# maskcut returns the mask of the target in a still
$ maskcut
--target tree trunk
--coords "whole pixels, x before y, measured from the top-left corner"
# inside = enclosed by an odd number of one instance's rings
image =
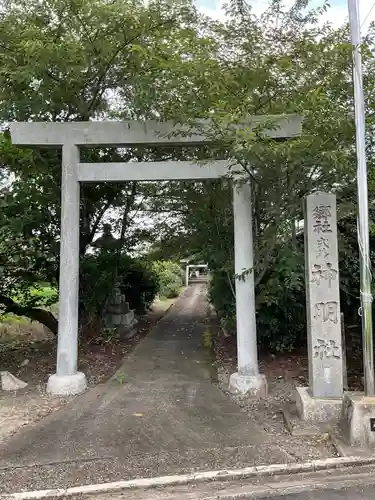
[[[5,313],[11,313],[15,314],[19,316],[24,316],[34,321],[37,321],[45,326],[53,333],[57,336],[58,330],[58,321],[52,313],[43,309],[39,308],[25,307],[20,305],[8,297],[0,294],[0,303],[5,306]]]

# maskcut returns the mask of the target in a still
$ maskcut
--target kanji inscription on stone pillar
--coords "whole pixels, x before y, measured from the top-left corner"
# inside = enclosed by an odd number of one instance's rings
[[[309,353],[309,389],[312,397],[323,398],[341,398],[343,391],[343,370],[340,309],[337,230],[336,196],[332,194],[318,193],[306,197],[305,214],[305,257],[306,279],[307,317],[308,349]]]

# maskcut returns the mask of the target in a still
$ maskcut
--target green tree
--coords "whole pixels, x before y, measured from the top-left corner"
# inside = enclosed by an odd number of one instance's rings
[[[4,125],[11,121],[80,121],[115,116],[130,118],[143,118],[135,102],[141,102],[143,109],[152,111],[154,95],[148,102],[142,94],[142,87],[151,85],[166,64],[175,64],[183,59],[183,53],[198,44],[196,30],[198,19],[192,3],[184,1],[152,0],[146,4],[140,0],[117,0],[110,2],[103,0],[44,0],[40,1],[6,0],[0,16],[0,52],[2,63],[0,74],[0,119]],[[31,285],[42,281],[58,286],[60,203],[60,175],[61,151],[19,149],[12,146],[6,130],[1,136],[0,145],[2,210],[0,220],[0,260],[3,276],[1,283],[0,300],[6,311],[26,315],[47,325],[51,330],[56,331],[57,323],[52,314],[38,307],[35,298],[28,293]],[[142,234],[135,226],[131,213],[143,206],[145,194],[149,188],[131,183],[118,184],[83,185],[81,189],[81,223],[80,254],[84,255],[101,227],[104,217],[111,213],[114,227],[119,231],[124,251],[131,249]],[[129,150],[125,151],[107,150],[85,152],[87,161],[93,161],[100,156],[101,161],[123,161],[162,157],[166,152]]]
[[[337,191],[340,217],[355,214],[355,137],[354,133],[351,49],[347,25],[337,29],[330,25],[321,23],[321,16],[328,7],[325,3],[319,8],[308,8],[309,1],[296,1],[291,9],[284,8],[281,1],[274,0],[264,14],[257,16],[242,2],[232,2],[225,23],[212,23],[209,29],[211,53],[206,52],[207,60],[196,58],[188,69],[182,65],[175,70],[190,83],[186,98],[178,101],[174,109],[177,118],[189,122],[197,118],[196,111],[212,123],[210,132],[216,146],[209,152],[212,157],[233,158],[240,169],[243,179],[251,179],[254,201],[253,212],[255,243],[255,278],[257,289],[258,320],[269,347],[269,332],[274,334],[273,347],[293,346],[293,338],[286,339],[286,333],[293,331],[292,338],[305,337],[303,255],[296,222],[302,220],[302,201],[304,196],[318,190]],[[233,242],[232,238],[231,193],[226,181],[204,186],[191,183],[183,188],[183,200],[175,210],[182,209],[174,228],[158,229],[164,242],[169,240],[168,249],[178,245],[178,255],[199,252],[214,272],[211,297],[222,315],[232,327],[234,322]],[[247,115],[297,113],[304,117],[302,137],[285,142],[266,139],[262,130],[249,130],[245,123]],[[372,43],[374,31],[371,27],[363,49],[366,90],[370,107],[374,80]],[[371,131],[373,111],[369,109],[368,149],[371,163],[373,154]],[[341,256],[356,250],[346,244],[344,234],[341,240]],[[176,190],[171,185],[171,199],[175,200]],[[171,92],[167,81],[162,85],[166,92]],[[202,81],[211,83],[209,92]],[[353,245],[352,229],[349,240]]]

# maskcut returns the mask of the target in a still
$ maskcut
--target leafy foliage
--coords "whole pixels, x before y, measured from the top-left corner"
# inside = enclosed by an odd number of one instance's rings
[[[58,300],[58,290],[55,288],[53,288],[47,284],[39,283],[41,284],[35,284],[32,288],[28,290],[26,296],[24,294],[14,297],[15,300],[20,303],[27,303],[30,305],[40,306],[47,307],[53,306]]]
[[[150,264],[144,259],[133,259],[130,266],[128,268],[122,267],[119,271],[120,282],[122,286],[122,290],[125,294],[132,308],[138,313],[144,313],[150,308],[155,298],[159,291],[159,283],[157,274]]]
[[[157,261],[152,263],[152,267],[154,271],[157,276],[158,281],[159,293],[158,291],[160,297],[169,298],[173,298],[178,296],[180,292],[183,283],[182,278],[182,274],[181,267],[176,263],[172,261]]]
[[[60,207],[61,152],[55,151],[21,149],[12,146],[5,125],[10,121],[81,121],[106,117],[143,118],[137,102],[142,102],[143,111],[152,107],[155,95],[147,102],[142,93],[143,86],[148,86],[162,74],[166,65],[174,65],[182,60],[181,54],[192,50],[197,43],[197,14],[191,3],[186,1],[152,0],[146,4],[140,0],[84,0],[43,0],[31,3],[25,0],[7,0],[3,6],[0,18],[0,53],[2,60],[0,75],[0,118],[6,131],[0,135],[1,199],[0,224],[0,264],[2,272],[0,287],[0,301],[8,311],[35,317],[35,307],[41,304],[27,302],[27,292],[38,282],[47,282],[58,288]],[[118,231],[123,250],[131,251],[144,236],[133,214],[146,208],[144,199],[149,188],[129,183],[117,184],[82,185],[81,193],[80,256],[84,257],[105,220],[112,219],[114,229]],[[103,149],[84,153],[85,161],[123,161],[149,159],[165,152]],[[88,281],[84,279],[81,286],[81,301],[90,297]],[[25,299],[15,305],[11,297],[16,295]],[[44,321],[43,311],[38,311],[38,321]],[[106,296],[107,290],[103,289],[97,298]],[[89,302],[85,309],[92,309]]]
[[[158,292],[158,282],[157,277],[148,263],[143,260],[136,259],[123,255],[119,256],[111,252],[101,252],[95,255],[86,255],[82,258],[80,284],[81,282],[81,315],[84,316],[86,323],[90,323],[96,316],[101,316],[105,307],[112,296],[114,288],[114,284],[118,281],[121,291],[125,294],[131,308],[135,309],[136,313],[142,313],[146,312],[153,302]]]
[[[297,228],[303,217],[302,202],[305,195],[319,190],[337,192],[340,221],[348,217],[340,241],[341,289],[348,321],[357,320],[358,286],[344,270],[348,262],[358,279],[358,259],[355,218],[355,174],[356,170],[351,56],[348,27],[334,28],[330,25],[321,23],[321,16],[328,7],[308,8],[308,2],[298,2],[289,10],[280,1],[274,0],[265,14],[257,17],[246,7],[246,2],[231,2],[225,23],[212,23],[210,33],[215,42],[205,64],[205,76],[211,83],[210,93],[202,87],[198,61],[196,79],[190,71],[191,88],[186,99],[179,102],[175,112],[189,122],[192,117],[190,102],[195,98],[195,110],[212,121],[211,131],[216,147],[209,151],[210,157],[233,158],[236,165],[231,172],[252,183],[255,253],[255,272],[258,329],[260,342],[263,347],[279,350],[290,350],[306,342],[303,248]],[[226,180],[207,184],[194,183],[183,185],[179,203],[176,186],[170,186],[169,202],[178,215],[174,224],[157,228],[161,244],[171,249],[170,256],[199,255],[211,268],[210,297],[227,331],[235,331],[235,295],[233,273],[233,229],[231,205],[231,190]],[[264,138],[264,130],[248,130],[243,119],[249,114],[275,114],[296,113],[304,116],[302,136],[284,143]],[[363,46],[365,87],[368,98],[368,150],[370,170],[370,200],[373,205],[374,182],[371,186],[373,166],[373,84],[375,76],[373,61],[373,26]]]

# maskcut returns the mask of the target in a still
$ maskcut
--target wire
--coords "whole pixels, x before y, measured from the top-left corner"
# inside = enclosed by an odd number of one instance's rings
[[[361,25],[361,29],[363,26],[366,22],[373,10],[374,10],[375,6],[375,1],[372,6],[366,16],[364,20]]]

